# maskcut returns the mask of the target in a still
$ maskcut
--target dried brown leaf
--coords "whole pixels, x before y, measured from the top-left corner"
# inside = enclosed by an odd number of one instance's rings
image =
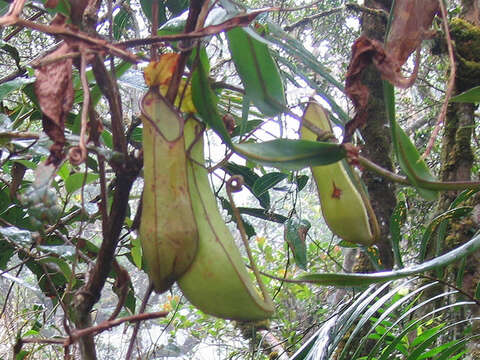
[[[361,80],[364,69],[374,62],[377,64],[383,64],[386,58],[382,43],[376,40],[372,40],[364,36],[360,36],[354,43],[352,47],[352,54],[346,77],[346,85],[345,89],[347,96],[351,99],[356,111],[354,118],[346,124],[344,138],[344,142],[349,142],[353,134],[356,129],[364,126],[366,122],[367,108],[369,93],[368,87],[363,84]]]
[[[396,71],[399,71],[408,58],[416,49],[420,47],[422,41],[429,36],[429,30],[436,14],[440,12],[439,4],[439,0],[404,0],[395,2],[394,13],[394,18],[386,43],[385,49],[391,58],[395,60]]]
[[[64,158],[63,147],[65,143],[64,129],[64,125],[67,115],[72,107],[74,95],[72,81],[72,59],[64,56],[70,52],[70,46],[64,43],[56,50],[43,59],[47,61],[47,64],[36,69],[36,73],[35,92],[39,102],[43,115],[42,121],[44,130],[54,143],[50,149],[51,153],[47,163],[57,164]],[[58,61],[49,62],[48,60],[58,59]]]
[[[401,88],[409,88],[416,79],[419,63],[419,52],[422,40],[427,37],[434,17],[439,10],[438,0],[404,0],[395,2],[395,15],[385,49],[381,42],[362,36],[357,39],[352,47],[352,54],[346,78],[346,94],[352,101],[356,110],[356,114],[352,120],[346,124],[344,142],[348,142],[356,129],[362,127],[366,124],[368,112],[367,108],[369,95],[368,87],[363,84],[361,79],[364,69],[371,64],[375,65],[383,78],[389,81],[394,85]],[[401,68],[411,54],[417,49],[417,57],[414,69],[410,77],[404,77],[401,72]]]

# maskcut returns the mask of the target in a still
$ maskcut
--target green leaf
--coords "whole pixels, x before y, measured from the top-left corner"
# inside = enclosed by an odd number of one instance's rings
[[[10,6],[10,3],[6,1],[2,0],[0,0],[0,16],[2,16],[7,13]]]
[[[241,120],[240,129],[239,130],[240,134],[244,134],[248,131],[246,129],[247,127],[249,114],[250,104],[250,100],[247,94],[243,97],[242,110],[242,116]]]
[[[8,263],[13,255],[15,249],[8,241],[2,240],[0,242],[0,269],[4,271]]]
[[[56,286],[58,284],[63,284],[64,280],[68,280],[72,279],[74,281],[75,277],[72,274],[70,266],[66,261],[60,258],[54,257],[47,257],[39,260],[38,263],[46,264],[50,264],[52,263],[56,265],[61,271],[64,278],[60,280],[55,282]]]
[[[396,264],[401,268],[404,267],[401,255],[400,245],[401,239],[401,228],[405,222],[406,216],[406,205],[404,201],[399,201],[396,206],[391,216],[390,221],[390,229],[392,245],[392,249],[394,254]]]
[[[307,270],[307,256],[306,237],[307,233],[311,226],[310,221],[304,220],[292,219],[287,220],[285,224],[284,235],[285,240],[289,246],[293,254],[295,262],[300,269]]]
[[[359,248],[360,246],[359,244],[353,243],[345,240],[341,240],[337,245],[344,248]]]
[[[467,103],[479,103],[480,101],[480,86],[479,86],[472,88],[460,94],[455,96],[450,99],[450,102]]]
[[[252,189],[256,197],[260,196],[265,193],[270,189],[288,177],[285,173],[274,172],[266,174],[257,180],[255,182]]]
[[[309,177],[306,175],[299,175],[295,177],[295,181],[297,185],[297,191],[301,191],[307,184],[309,180]]]
[[[393,86],[387,81],[383,81],[385,100],[391,128],[392,132],[392,139],[396,156],[400,166],[416,189],[419,194],[425,199],[430,201],[437,200],[439,191],[426,189],[421,187],[422,181],[435,181],[435,178],[431,174],[429,169],[425,162],[421,157],[417,149],[408,136],[398,124],[395,119],[395,102]]]
[[[46,10],[49,14],[54,15],[57,13],[60,13],[64,15],[68,18],[70,18],[71,10],[71,5],[69,1],[67,0],[59,0],[55,8],[47,8]],[[46,0],[41,0],[44,5],[48,1]]]
[[[299,44],[298,40],[292,40],[291,38],[282,40],[267,35],[267,39],[273,42],[282,48],[288,53],[294,56],[304,63],[309,69],[303,70],[294,63],[290,61],[284,56],[273,51],[273,54],[279,63],[286,66],[295,77],[291,77],[288,73],[283,73],[292,83],[296,84],[296,79],[301,78],[307,85],[316,90],[317,94],[321,96],[330,106],[333,112],[336,113],[340,120],[335,122],[342,124],[346,123],[351,120],[348,115],[336,101],[335,97],[326,92],[324,86],[313,80],[308,70],[311,70],[325,78],[326,81],[337,87],[340,91],[344,93],[344,89],[343,85],[332,77],[327,69],[320,63],[316,59],[313,55],[300,44],[292,46],[290,43],[294,41]],[[276,26],[269,26],[269,30],[273,30]],[[301,50],[296,50],[297,45],[301,47]],[[297,83],[297,87],[305,86]]]
[[[280,223],[282,224],[286,222],[288,218],[280,214],[275,213],[267,211],[267,210],[259,208],[254,208],[238,207],[239,213],[252,216],[265,220]]]
[[[218,134],[225,144],[231,146],[232,143],[230,137],[220,116],[217,109],[217,97],[211,88],[208,78],[209,65],[204,58],[200,56],[200,60],[197,64],[192,76],[192,99],[195,106],[203,121],[213,129]]]
[[[166,22],[167,21],[165,4],[162,2],[155,0],[140,0],[140,4],[143,12],[150,22],[152,21],[152,6],[154,1],[157,1],[158,5],[158,25],[160,25]]]
[[[234,130],[231,134],[231,138],[232,137],[243,135],[253,131],[255,129],[259,127],[263,122],[263,120],[251,120],[244,123],[242,118],[242,123],[238,126],[236,126]]]
[[[135,238],[132,238],[131,243],[132,247],[131,248],[131,255],[134,263],[137,267],[138,269],[142,269],[142,251],[140,239],[139,237]]]
[[[17,78],[13,80],[0,84],[0,101],[5,99],[7,95],[8,95],[13,92],[22,88],[23,86],[34,82],[36,80],[33,78],[26,78],[20,77],[22,78]]]
[[[228,45],[236,68],[241,79],[248,97],[262,113],[268,116],[274,116],[285,111],[286,107],[283,84],[276,64],[272,58],[267,45],[251,37],[241,28],[236,28],[227,32]]]
[[[123,8],[120,9],[120,10],[115,16],[113,20],[113,37],[115,40],[119,40],[127,28],[131,25],[131,21],[132,21],[130,13],[128,12]]]
[[[311,166],[318,166],[331,164],[346,158],[346,150],[342,145],[325,142],[302,140],[280,139],[259,143],[244,143],[234,145],[234,150],[238,153],[252,160],[264,165],[276,167],[281,169],[296,170]]]
[[[419,257],[422,262],[425,259],[428,246],[432,236],[437,228],[443,223],[447,220],[452,219],[463,217],[467,215],[472,211],[472,207],[459,207],[454,209],[451,209],[439,215],[432,220],[423,234],[422,239],[420,245],[420,252]]]
[[[92,182],[98,179],[99,175],[95,174],[89,173],[85,175],[84,173],[76,173],[72,175],[71,175],[66,179],[65,184],[65,188],[68,193],[71,194],[78,190],[85,184],[91,183]]]
[[[260,178],[253,170],[248,167],[229,162],[222,169],[230,175],[241,175],[243,178],[245,187],[247,187],[250,191],[258,200],[261,206],[267,209],[270,207],[270,197],[268,192],[258,195],[253,191],[254,183]]]
[[[129,310],[131,314],[135,314],[136,304],[136,300],[134,290],[132,287],[130,287],[126,297],[125,304],[124,306]]]
[[[0,49],[1,49],[10,55],[14,60],[18,68],[20,65],[21,59],[18,50],[13,46],[1,40],[0,41]]]
[[[0,228],[0,236],[1,236],[7,239],[11,242],[19,244],[19,245],[27,247],[31,245],[32,241],[32,237],[31,232],[26,230],[20,229],[14,226],[5,226]]]
[[[112,134],[108,130],[104,130],[101,135],[101,137],[106,147],[110,148],[108,149],[113,149],[113,138]]]
[[[25,350],[19,350],[21,351],[17,354],[15,354],[15,360],[24,360],[29,354],[30,356],[30,352]]]
[[[71,166],[70,166],[69,162],[64,162],[57,171],[57,175],[61,177],[64,181],[69,177],[70,173]]]
[[[318,61],[311,51],[307,50],[304,46],[301,41],[292,37],[279,26],[276,24],[269,22],[267,28],[271,36],[267,36],[267,40],[273,42],[290,54],[294,56],[311,70],[312,70],[317,74],[321,76],[328,82],[334,86],[343,93],[345,92],[343,84],[332,76],[331,72],[328,68]]]
[[[186,20],[183,16],[179,16],[170,19],[161,26],[160,26],[158,32],[157,30],[157,35],[160,36],[177,34],[181,33],[184,29],[186,24]]]
[[[96,83],[92,72],[91,74],[92,78],[88,82],[96,84],[91,88],[90,93],[90,99],[92,106],[96,106],[102,97],[102,93],[99,87]],[[125,61],[121,61],[115,68],[115,74],[116,78],[120,78],[123,74],[132,67],[131,63]],[[74,124],[70,126],[73,133],[78,134],[80,133],[81,121],[81,111],[75,117],[73,123]],[[75,96],[83,100],[83,90],[77,90]],[[102,133],[102,137],[105,141],[104,135],[107,131],[106,129]],[[74,81],[78,82],[79,85],[81,80],[77,77]],[[32,98],[32,101],[39,101],[35,99],[37,98]],[[106,141],[107,147],[109,145]]]
[[[188,8],[189,4],[189,0],[166,0],[165,2],[166,6],[173,16],[176,16]]]
[[[394,271],[388,271],[366,274],[323,273],[313,273],[300,276],[297,280],[323,285],[330,286],[350,287],[365,286],[376,283],[399,279],[428,271],[442,268],[471,254],[480,248],[480,235],[477,235],[467,243],[443,255],[421,264]]]
[[[74,255],[76,250],[74,246],[70,245],[39,245],[38,244],[37,249],[41,250],[47,253],[58,255],[59,257],[68,258],[73,258]]]

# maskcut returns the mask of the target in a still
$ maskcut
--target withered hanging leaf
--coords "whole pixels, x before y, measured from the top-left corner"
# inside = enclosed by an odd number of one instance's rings
[[[369,93],[368,87],[363,84],[361,79],[364,69],[372,63],[375,56],[379,57],[376,62],[380,62],[382,55],[385,59],[385,56],[382,45],[379,41],[373,40],[361,35],[352,46],[352,54],[346,77],[346,84],[345,89],[347,96],[351,99],[356,111],[354,118],[345,125],[344,142],[349,142],[353,134],[356,129],[364,126],[366,122],[367,108]]]
[[[39,102],[43,115],[42,122],[44,130],[54,143],[50,149],[50,155],[47,160],[47,164],[52,163],[56,165],[64,158],[63,147],[65,143],[64,128],[65,119],[72,107],[74,95],[72,81],[72,58],[65,58],[58,61],[54,61],[36,69],[36,73],[35,92]],[[43,61],[53,60],[69,53],[70,51],[70,46],[64,42],[57,50],[44,57]]]
[[[381,42],[362,36],[357,39],[352,47],[352,54],[346,78],[346,94],[353,102],[356,112],[355,117],[345,125],[344,142],[348,142],[356,129],[364,126],[366,122],[369,93],[368,89],[361,81],[361,77],[365,68],[373,63],[381,74],[382,78],[387,80],[397,87],[404,88],[410,87],[416,79],[419,58],[416,62],[414,71],[410,77],[404,77],[401,72],[401,68],[411,54],[420,47],[422,41],[427,37],[434,17],[438,11],[438,0],[414,0],[410,1],[399,1],[395,2],[394,18],[385,48]]]
[[[428,37],[429,31],[435,16],[439,11],[439,0],[412,0],[410,1],[396,1],[394,8],[394,19],[391,25],[389,34],[386,42],[385,49],[386,53],[396,62],[396,71],[400,72],[400,69],[407,60],[410,55],[420,46],[422,41]]]

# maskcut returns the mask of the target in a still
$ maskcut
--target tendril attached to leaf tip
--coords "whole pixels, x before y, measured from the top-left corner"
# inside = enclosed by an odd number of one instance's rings
[[[241,191],[244,184],[244,180],[242,176],[240,175],[233,175],[227,182],[226,184],[227,190],[228,193],[237,192]]]
[[[85,146],[73,146],[75,147],[71,147],[68,153],[68,158],[71,164],[74,165],[79,165],[85,161],[86,159],[87,154],[87,150]]]

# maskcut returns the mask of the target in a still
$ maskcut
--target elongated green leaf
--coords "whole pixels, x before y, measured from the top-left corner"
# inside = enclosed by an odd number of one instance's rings
[[[324,91],[324,89],[317,83],[313,81],[307,73],[312,71],[324,78],[328,82],[344,93],[344,88],[343,84],[332,76],[330,70],[317,60],[317,59],[311,52],[306,49],[300,41],[292,37],[277,25],[273,23],[269,22],[266,28],[269,32],[264,36],[268,41],[275,44],[300,61],[306,68],[302,69],[283,56],[280,55],[276,52],[272,52],[276,60],[280,63],[287,66],[291,72],[300,77],[321,96],[330,106],[333,112],[335,112],[342,123],[348,122],[350,118],[343,109],[339,106],[334,98]],[[290,78],[294,82],[296,80]]]
[[[0,239],[0,269],[4,271],[8,263],[13,255],[15,249],[9,242],[2,239],[1,241]]]
[[[424,233],[421,242],[419,258],[421,262],[425,259],[428,246],[432,236],[435,231],[441,224],[447,220],[455,218],[459,218],[468,215],[472,211],[472,207],[458,207],[460,208],[451,209],[439,215],[431,221]]]
[[[434,360],[453,360],[464,359],[464,355],[466,354],[465,347],[469,342],[475,339],[478,339],[480,335],[476,334],[456,341],[455,345],[452,346],[443,352],[442,352],[441,356],[438,357]]]
[[[142,250],[141,245],[140,238],[136,237],[138,238],[132,238],[131,243],[132,247],[131,248],[131,254],[133,263],[137,266],[138,269],[142,269]]]
[[[334,97],[325,92],[323,88],[316,82],[312,80],[309,76],[295,65],[283,57],[279,55],[275,57],[280,64],[286,65],[295,76],[300,78],[307,83],[307,85],[316,90],[317,94],[323,98],[330,106],[333,112],[337,114],[337,115],[340,120],[340,124],[344,124],[351,120],[348,115],[336,102]],[[301,87],[304,86],[297,83],[296,87]],[[296,83],[295,79],[290,79],[294,84]],[[339,123],[338,119],[336,122]]]
[[[230,51],[235,65],[243,84],[248,97],[262,113],[268,116],[274,116],[284,111],[286,107],[283,84],[276,64],[272,58],[267,45],[248,35],[244,29],[240,28],[236,28],[227,32],[227,37]]]
[[[379,331],[382,326],[389,326],[393,328],[393,324],[387,321],[392,315],[396,318],[395,313],[401,308],[403,313],[409,310],[415,302],[415,298],[418,298],[423,291],[437,284],[436,282],[428,283],[414,290],[403,296],[398,295],[400,291],[417,279],[413,279],[400,283],[394,290],[389,293],[389,297],[383,297],[375,303],[379,302],[383,305],[388,304],[388,300],[390,300],[396,296],[400,296],[398,300],[394,302],[385,309],[382,309],[380,316],[371,327],[367,335],[363,336],[361,341],[353,357],[362,352],[364,344],[368,341],[369,335],[375,332],[383,336],[378,337],[374,348],[372,348],[370,354],[375,353],[375,347],[381,347],[383,344],[382,340],[388,337],[389,331],[383,327],[383,331]],[[408,353],[401,347],[396,348],[404,354]]]
[[[75,253],[75,247],[71,245],[38,245],[37,248],[47,253],[58,255],[59,257],[68,258],[72,258],[72,260]]]
[[[19,244],[26,247],[31,245],[32,241],[32,236],[31,232],[26,230],[20,229],[14,226],[0,227],[0,236],[7,238],[10,242]]]
[[[459,204],[465,201],[475,194],[480,190],[478,189],[467,189],[469,190],[465,190],[457,196],[457,198],[453,201],[449,207],[449,209],[453,209],[458,207]]]
[[[192,99],[195,106],[203,121],[208,125],[218,134],[225,144],[230,145],[232,144],[230,137],[220,116],[217,109],[217,97],[210,87],[208,76],[209,66],[201,56],[192,76]]]
[[[417,186],[416,188],[420,195],[427,200],[436,200],[438,197],[438,191],[426,189],[421,187],[421,180],[432,181],[436,180],[431,174],[429,169],[425,162],[421,157],[417,149],[408,136],[398,124],[395,124],[396,139],[397,143],[396,146],[398,150],[399,160],[400,165],[407,175],[410,181]]]
[[[76,277],[72,277],[72,274],[71,269],[68,263],[63,259],[56,257],[51,256],[49,257],[43,258],[38,261],[39,263],[48,264],[52,263],[58,266],[58,267],[61,271],[65,279],[70,279],[74,280],[75,278]],[[71,254],[73,256],[74,252],[74,248]],[[49,247],[53,249],[53,246]]]
[[[329,285],[345,287],[366,286],[375,283],[398,279],[437,269],[442,268],[469,255],[480,248],[480,235],[477,235],[467,243],[443,255],[418,265],[394,271],[389,271],[366,274],[323,273],[317,273],[307,274],[299,277],[298,280],[309,282],[321,285]]]
[[[14,60],[18,68],[20,65],[21,59],[18,50],[13,46],[4,41],[0,40],[0,49],[4,51],[10,55]]]
[[[300,191],[306,186],[309,180],[309,177],[306,175],[298,175],[300,176],[296,176],[295,181],[297,185],[297,190]]]
[[[238,207],[239,213],[252,216],[269,221],[276,222],[282,224],[286,222],[288,218],[280,214],[275,213],[267,211],[267,210],[259,208],[254,208]]]
[[[65,188],[67,192],[71,194],[72,193],[80,189],[84,183],[87,184],[92,182],[98,179],[99,176],[96,174],[90,174],[92,173],[87,174],[85,179],[85,174],[81,173],[76,173],[72,175],[71,175],[66,179],[65,184]]]
[[[34,82],[36,80],[33,78],[18,78],[13,80],[0,84],[0,100],[2,100],[8,95],[14,91],[17,90],[21,89],[24,85],[29,84]]]
[[[230,175],[241,175],[244,180],[244,184],[250,191],[259,201],[260,205],[266,209],[270,208],[270,197],[267,191],[263,193],[258,195],[253,191],[253,187],[256,182],[260,177],[251,169],[245,166],[240,165],[233,163],[227,163],[227,165],[222,169]]]
[[[168,9],[172,14],[174,16],[178,15],[180,13],[188,8],[189,2],[188,0],[166,0],[165,3]]]
[[[342,92],[344,92],[344,87],[342,83],[331,75],[331,72],[328,68],[318,61],[311,51],[307,50],[299,40],[292,37],[279,26],[269,21],[267,28],[270,36],[266,36],[267,40],[273,42],[282,48],[288,53],[294,55],[305,65],[337,88]]]
[[[396,263],[400,268],[404,267],[402,259],[401,254],[400,248],[401,234],[400,230],[404,223],[406,216],[406,206],[404,201],[399,201],[396,206],[390,220],[390,229],[392,244],[392,248],[394,255]]]
[[[243,98],[242,109],[242,117],[239,132],[240,130],[240,134],[245,134],[247,126],[249,114],[250,104],[250,100],[249,98],[246,94]]]
[[[451,98],[449,102],[468,103],[479,103],[480,101],[480,86],[478,86],[468,90],[465,92]]]
[[[263,120],[251,120],[244,123],[242,118],[242,122],[240,125],[236,126],[233,132],[232,131],[231,137],[233,137],[243,135],[248,133],[259,127],[263,122]]]
[[[384,92],[387,111],[389,117],[391,130],[392,130],[392,139],[396,156],[400,166],[421,196],[427,200],[435,201],[438,197],[438,191],[426,189],[421,187],[421,181],[435,181],[435,178],[431,174],[428,167],[425,162],[421,157],[417,149],[408,136],[398,124],[395,119],[395,102],[393,86],[387,81],[383,81]]]
[[[248,158],[264,165],[271,166],[283,169],[298,170],[310,166],[328,165],[346,158],[346,150],[342,145],[324,142],[320,142],[304,140],[277,139],[275,140],[259,143],[249,143],[235,144],[233,148],[238,153]]]
[[[131,14],[127,12],[124,8],[121,8],[120,10],[115,16],[113,20],[113,36],[115,40],[119,40],[122,35],[125,31],[130,25],[132,20],[131,18]]]
[[[6,1],[2,0],[0,0],[0,15],[2,16],[7,13],[10,6],[10,3]]]
[[[256,196],[259,196],[265,193],[270,189],[288,177],[288,175],[284,173],[274,172],[265,175],[258,179],[254,184],[253,189],[252,189]]]
[[[307,341],[291,358],[291,360],[300,360],[316,358],[324,360],[330,358],[327,352],[327,348],[334,350],[337,343],[343,338],[351,323],[355,321],[355,314],[361,313],[362,309],[369,305],[371,299],[376,296],[376,292],[372,294],[370,293],[376,289],[372,286],[368,288],[354,301],[352,305],[345,309],[343,309],[341,315],[334,316],[327,322],[312,336]]]
[[[340,360],[346,360],[355,359],[355,355],[359,352],[362,346],[358,346],[355,354],[351,358],[347,356],[350,344],[357,338],[357,334],[364,330],[367,323],[383,306],[389,302],[394,295],[398,293],[399,289],[400,288],[396,287],[385,294],[368,307],[359,320],[346,343],[343,351],[339,359]]]
[[[152,5],[155,0],[140,0],[140,3],[142,10],[150,22],[152,21]],[[158,3],[158,25],[160,25],[166,22],[167,18],[166,17],[165,5],[163,2],[157,1]]]

